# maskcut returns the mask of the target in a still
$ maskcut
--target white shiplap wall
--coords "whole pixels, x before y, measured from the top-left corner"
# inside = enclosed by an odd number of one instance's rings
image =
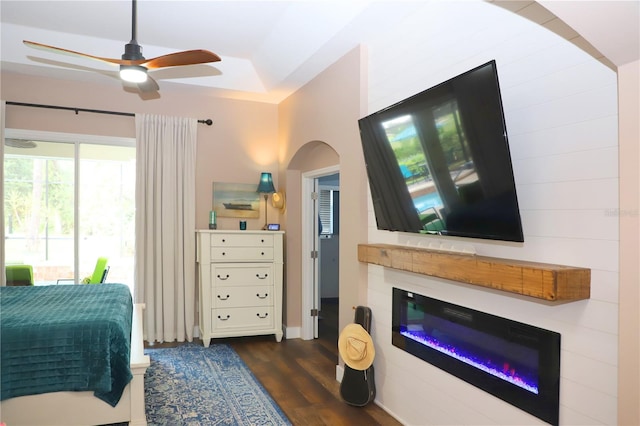
[[[368,45],[369,113],[374,112],[490,60],[496,59],[525,236],[525,244],[453,239],[454,244],[472,244],[480,255],[580,266],[592,269],[592,299],[554,306],[524,298],[444,280],[369,265],[368,304],[373,310],[372,334],[376,345],[376,369],[377,401],[405,424],[418,425],[455,424],[540,424],[540,420],[404,352],[391,345],[391,290],[394,286],[559,332],[562,336],[560,424],[616,424],[617,385],[618,249],[617,87],[615,73],[573,45],[541,27],[503,9],[481,1],[428,2],[400,24],[382,32]],[[369,242],[425,246],[428,237],[377,231],[371,203],[369,207]]]

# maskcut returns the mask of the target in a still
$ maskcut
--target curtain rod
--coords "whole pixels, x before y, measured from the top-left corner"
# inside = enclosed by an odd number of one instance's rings
[[[7,101],[6,105],[20,106],[41,108],[54,109],[73,111],[77,114],[80,112],[85,112],[103,114],[126,116],[134,117],[136,115],[133,113],[91,109],[80,108],[38,104]],[[197,122],[211,126],[214,122],[210,119],[204,119],[200,120],[197,120]]]

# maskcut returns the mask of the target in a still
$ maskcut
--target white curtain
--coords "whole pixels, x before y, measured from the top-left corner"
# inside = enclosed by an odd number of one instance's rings
[[[0,181],[3,183],[0,186],[0,199],[4,200],[4,141],[5,119],[5,111],[6,101],[0,101]],[[6,278],[5,272],[5,239],[4,230],[5,226],[4,209],[4,201],[0,206],[0,218],[2,222],[0,229],[0,243],[2,246],[0,249],[0,268],[2,268],[2,272],[0,275],[0,286],[4,286]]]
[[[146,303],[144,323],[145,340],[151,342],[192,341],[195,318],[195,168],[197,119],[141,114],[136,114],[136,241],[135,296],[136,303]]]

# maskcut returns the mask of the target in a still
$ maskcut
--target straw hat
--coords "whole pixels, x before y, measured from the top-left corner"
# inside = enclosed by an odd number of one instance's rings
[[[361,325],[353,323],[346,326],[340,335],[338,341],[338,349],[341,357],[348,366],[356,370],[365,370],[372,365],[375,355],[375,351],[372,339],[368,333]]]

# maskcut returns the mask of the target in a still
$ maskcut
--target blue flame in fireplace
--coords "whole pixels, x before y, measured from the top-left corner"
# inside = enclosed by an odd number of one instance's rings
[[[561,337],[559,333],[414,293],[393,287],[392,333],[392,344],[396,347],[549,423],[555,425],[559,424],[560,346]]]
[[[479,369],[491,375],[524,389],[535,394],[539,394],[537,377],[528,377],[523,373],[519,372],[517,368],[511,365],[506,361],[494,361],[486,357],[477,355],[470,351],[466,351],[454,345],[445,343],[430,335],[421,330],[405,330],[400,331],[400,334],[408,338],[469,365]]]

